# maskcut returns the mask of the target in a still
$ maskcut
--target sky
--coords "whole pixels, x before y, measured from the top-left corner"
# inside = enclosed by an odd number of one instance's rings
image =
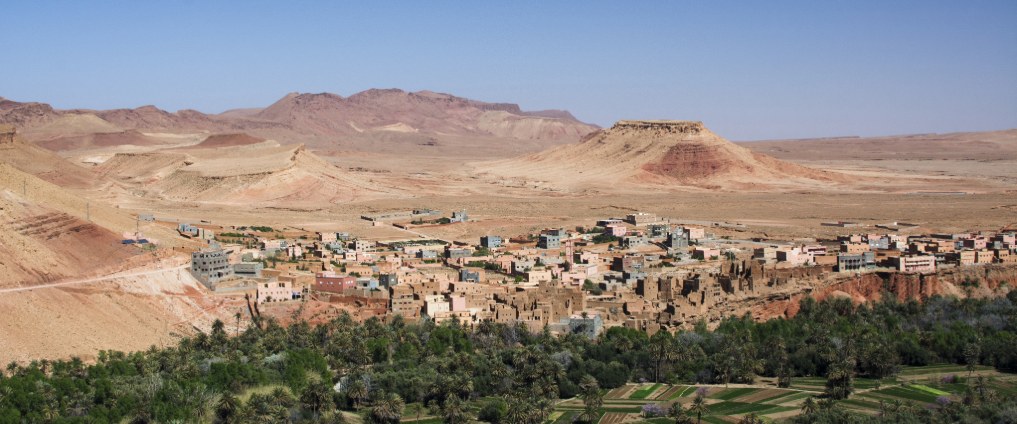
[[[211,114],[234,108],[267,106],[290,92],[331,92],[345,96],[371,88],[439,91],[483,101],[520,103],[524,110],[567,109],[582,120],[606,127],[621,119],[698,119],[723,137],[743,140],[1017,129],[1017,1],[858,1],[486,1],[341,2],[337,1],[0,1],[4,24],[0,34],[0,96],[13,100],[47,102],[58,108],[102,109],[154,105],[167,110],[195,109]]]

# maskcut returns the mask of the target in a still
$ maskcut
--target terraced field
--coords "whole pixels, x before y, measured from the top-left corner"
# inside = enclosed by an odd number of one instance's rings
[[[606,392],[599,423],[651,423],[662,424],[674,422],[666,418],[647,418],[640,415],[645,405],[655,404],[665,409],[677,401],[688,407],[698,391],[703,391],[710,411],[702,417],[705,423],[733,423],[749,414],[774,422],[781,422],[800,413],[802,403],[809,397],[821,397],[826,382],[825,378],[795,378],[790,388],[756,385],[732,385],[728,387],[717,385],[674,385],[650,383],[626,385]],[[854,383],[855,391],[851,398],[837,402],[838,407],[862,414],[875,415],[880,411],[881,405],[910,403],[922,407],[938,402],[942,396],[955,401],[982,376],[982,386],[1003,396],[1017,396],[1017,375],[999,373],[988,367],[977,367],[970,379],[965,366],[949,365],[904,368],[897,378],[880,380],[863,378],[856,378]],[[557,408],[558,413],[548,423],[570,423],[584,409],[581,400],[572,399],[560,403]]]

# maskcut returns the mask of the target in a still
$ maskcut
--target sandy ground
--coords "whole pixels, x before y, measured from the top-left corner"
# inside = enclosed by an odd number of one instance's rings
[[[162,346],[176,343],[180,336],[208,330],[215,319],[220,318],[230,326],[235,326],[234,312],[242,311],[243,299],[227,297],[210,297],[201,285],[178,263],[164,263],[154,267],[132,272],[130,276],[100,281],[89,281],[23,291],[0,291],[0,310],[4,310],[4,319],[0,326],[0,363],[45,358],[65,358],[75,355],[91,361],[100,350],[143,350],[153,345]]]
[[[370,222],[360,219],[361,214],[421,207],[439,209],[449,214],[454,210],[467,209],[472,222],[445,226],[419,228],[418,232],[447,239],[473,241],[485,234],[516,235],[551,227],[592,226],[598,218],[617,217],[636,211],[655,213],[678,222],[691,222],[701,225],[716,222],[744,223],[744,230],[715,229],[719,233],[742,233],[747,236],[792,237],[830,236],[855,231],[876,231],[873,225],[897,221],[922,224],[911,233],[992,229],[1017,224],[1017,201],[1012,193],[992,193],[963,195],[897,194],[737,193],[663,193],[650,196],[633,195],[515,198],[476,195],[459,197],[432,196],[345,204],[341,206],[317,209],[284,209],[278,208],[241,210],[213,205],[146,204],[146,208],[157,208],[161,215],[183,221],[209,220],[214,223],[234,225],[263,225],[300,228],[312,231],[330,230],[343,231],[376,239],[409,238],[414,237],[391,227],[373,227]],[[822,226],[820,223],[839,220],[860,222],[871,227],[850,229]],[[127,209],[137,205],[123,205]]]

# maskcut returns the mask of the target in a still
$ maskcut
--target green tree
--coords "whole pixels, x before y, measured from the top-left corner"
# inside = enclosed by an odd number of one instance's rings
[[[654,382],[660,382],[661,368],[673,358],[675,350],[672,348],[673,344],[673,339],[670,333],[666,331],[659,331],[650,338],[649,350],[654,367]]]
[[[469,423],[472,419],[471,415],[464,402],[459,397],[453,394],[445,401],[441,411],[441,416],[445,424],[456,424]]]
[[[838,361],[833,364],[828,372],[825,392],[831,400],[847,399],[853,391],[854,369],[855,361],[852,357],[847,357],[842,360]]]
[[[332,394],[332,388],[326,383],[322,381],[308,385],[303,392],[300,398],[301,405],[306,411],[310,412],[314,420],[318,420],[322,415],[326,411],[334,409],[334,404]]]
[[[420,417],[425,409],[424,405],[420,403],[412,403],[407,405],[404,412],[415,415],[415,421],[420,421]]]
[[[580,397],[583,401],[584,405],[584,412],[580,415],[580,419],[587,422],[592,422],[597,418],[599,409],[603,404],[603,395],[596,379],[589,375],[587,375],[582,378],[580,385]]]
[[[805,415],[810,415],[816,413],[818,406],[815,401],[814,397],[810,396],[803,401],[801,408],[801,412]]]
[[[369,411],[368,416],[370,422],[380,424],[396,424],[400,422],[405,404],[402,398],[395,394],[390,393],[383,396],[379,399]]]
[[[675,424],[687,424],[691,422],[691,418],[689,417],[687,412],[680,402],[677,401],[671,405],[668,410],[668,417],[674,419]]]
[[[367,399],[369,394],[366,386],[362,380],[357,379],[350,383],[347,389],[347,395],[354,403],[354,409],[359,410],[362,402]]]
[[[965,360],[966,368],[969,374],[969,379],[978,365],[981,354],[981,347],[979,343],[975,342],[976,343],[969,343],[964,347],[963,354]]]
[[[697,423],[701,423],[703,414],[709,414],[709,408],[705,400],[705,397],[701,394],[697,394],[689,408],[689,412],[695,414],[697,417]]]

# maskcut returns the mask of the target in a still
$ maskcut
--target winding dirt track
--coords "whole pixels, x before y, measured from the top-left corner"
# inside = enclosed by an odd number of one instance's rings
[[[52,283],[32,286],[0,289],[0,294],[12,293],[67,286],[96,283],[121,278],[126,278],[150,275],[166,271],[187,269],[189,265],[178,265],[180,266],[162,267],[141,271],[118,273],[105,276]]]

